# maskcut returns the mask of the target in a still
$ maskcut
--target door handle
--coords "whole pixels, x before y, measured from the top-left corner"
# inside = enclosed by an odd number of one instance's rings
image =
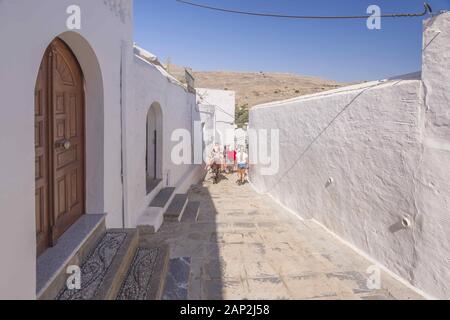
[[[60,148],[64,148],[65,150],[69,150],[71,146],[71,144],[70,140],[66,139],[63,139],[56,142],[56,147]]]

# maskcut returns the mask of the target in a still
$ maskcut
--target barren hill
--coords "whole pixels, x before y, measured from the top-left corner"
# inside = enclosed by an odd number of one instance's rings
[[[287,73],[245,72],[213,71],[202,71],[190,70],[193,74],[195,78],[195,86],[201,88],[206,88],[228,90],[236,91],[236,102],[238,107],[244,106],[250,108],[256,105],[264,103],[292,98],[303,95],[329,90],[342,86],[344,84],[329,80],[313,77],[296,75]],[[168,71],[181,82],[185,82],[185,78],[184,68],[172,64],[168,66]]]

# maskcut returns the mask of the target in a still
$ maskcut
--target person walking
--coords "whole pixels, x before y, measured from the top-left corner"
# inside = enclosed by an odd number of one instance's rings
[[[229,148],[228,146],[227,157],[227,161],[226,159],[227,167],[227,173],[234,173],[235,160],[234,159],[234,150],[231,150],[230,146]]]
[[[237,171],[237,154],[236,147],[234,151],[233,149],[233,173]]]
[[[222,167],[221,171],[226,173],[226,166],[227,150],[227,146],[224,146],[222,152]]]
[[[248,163],[248,155],[245,151],[244,147],[242,146],[241,145],[237,154],[238,178],[239,177],[238,182],[239,186],[245,183],[246,169],[247,171]]]
[[[217,145],[215,146],[214,146],[211,152],[208,163],[206,167],[206,171],[207,170],[211,169],[213,176],[214,183],[219,183],[221,164],[222,166],[222,157],[219,146]]]

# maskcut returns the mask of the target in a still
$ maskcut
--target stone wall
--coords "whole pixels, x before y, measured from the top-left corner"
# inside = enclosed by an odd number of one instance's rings
[[[250,175],[253,186],[260,192],[269,194],[302,217],[316,220],[346,241],[359,249],[430,297],[449,298],[450,294],[450,138],[450,13],[444,13],[425,22],[423,72],[384,81],[368,83],[256,107],[250,111],[250,129],[279,129],[279,171],[273,176],[262,175],[263,165],[257,163],[256,139],[252,138],[250,144],[252,160]]]
[[[235,126],[234,128],[235,116],[235,102],[236,104],[235,92],[231,91],[213,89],[197,88],[197,102],[200,106],[207,107],[214,107],[215,135],[215,142],[222,146],[230,146],[231,149],[234,149],[235,138],[234,134]]]
[[[66,22],[69,16],[66,11],[74,2],[70,0],[42,0],[38,1],[0,1],[0,8],[0,61],[1,107],[4,114],[0,119],[0,147],[2,151],[0,159],[0,236],[0,250],[2,257],[0,268],[0,299],[33,299],[36,295],[36,227],[35,204],[35,131],[34,121],[35,87],[40,65],[45,51],[54,38],[58,37],[65,41],[77,58],[85,77],[86,105],[86,209],[88,214],[108,213],[106,220],[108,227],[122,227],[121,140],[121,110],[126,104],[126,93],[122,97],[121,85],[129,74],[121,73],[121,66],[125,69],[132,61],[133,40],[132,35],[133,23],[130,14],[125,20],[118,19],[105,5],[103,1],[79,0],[75,3],[81,8],[81,30],[68,30]],[[122,9],[130,7],[133,1],[122,2]]]
[[[135,227],[138,217],[149,204],[150,199],[146,191],[146,129],[147,113],[154,102],[160,106],[162,114],[162,135],[161,140],[162,146],[162,185],[177,187],[177,194],[186,192],[190,185],[198,182],[203,172],[203,166],[194,163],[193,154],[191,158],[193,162],[179,165],[174,163],[170,157],[174,146],[180,143],[172,140],[172,135],[176,129],[188,130],[191,136],[191,141],[187,141],[188,145],[192,145],[195,134],[202,136],[200,126],[194,135],[196,121],[200,124],[200,114],[197,109],[195,94],[189,92],[186,87],[168,74],[162,67],[149,62],[138,55],[135,55],[131,72],[133,77],[129,85],[130,92],[132,99],[127,112],[127,138],[126,149],[127,185],[127,226]]]

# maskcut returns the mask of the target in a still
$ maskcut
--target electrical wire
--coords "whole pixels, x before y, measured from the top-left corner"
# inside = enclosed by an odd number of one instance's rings
[[[228,9],[206,5],[196,3],[188,1],[182,0],[176,0],[177,2],[195,7],[216,11],[227,13],[245,15],[264,17],[280,18],[295,19],[365,19],[378,17],[381,18],[387,18],[410,17],[419,17],[424,16],[432,13],[432,8],[428,3],[424,3],[424,11],[420,13],[407,13],[387,14],[383,14],[378,16],[368,15],[342,16],[319,16],[297,15],[293,15],[277,14],[254,12],[244,11]]]

